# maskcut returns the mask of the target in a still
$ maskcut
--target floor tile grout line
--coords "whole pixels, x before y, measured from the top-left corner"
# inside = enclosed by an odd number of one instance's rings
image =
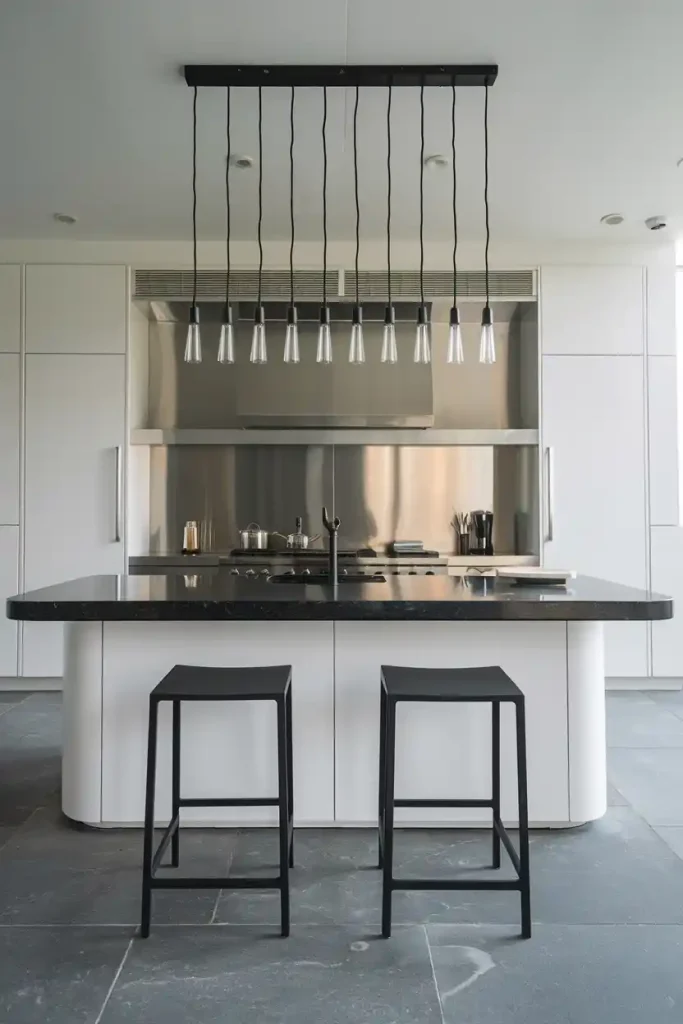
[[[434,986],[439,1006],[439,1008],[442,1024],[445,1024],[445,1019],[442,1000],[437,980],[430,942],[426,925],[422,923],[422,928],[429,958]]]
[[[105,997],[104,1002],[96,1019],[94,1024],[98,1024],[102,1021],[103,1015],[110,1000],[112,994],[121,974],[133,944],[135,938],[131,938],[128,943],[121,961]]]

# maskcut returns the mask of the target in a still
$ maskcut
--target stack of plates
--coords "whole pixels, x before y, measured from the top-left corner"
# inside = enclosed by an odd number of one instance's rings
[[[497,576],[518,585],[539,586],[566,586],[568,581],[576,577],[576,572],[527,566],[497,568]]]

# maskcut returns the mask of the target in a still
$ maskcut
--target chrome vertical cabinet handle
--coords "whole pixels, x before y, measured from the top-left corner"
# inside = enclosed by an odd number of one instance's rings
[[[547,526],[546,542],[552,542],[554,539],[554,450],[550,446],[546,448],[546,504]]]
[[[118,444],[115,448],[115,516],[114,543],[120,543],[122,538],[122,531],[121,527],[122,519],[122,511],[121,506],[123,486],[122,485],[122,473],[123,469],[122,454],[122,446]]]

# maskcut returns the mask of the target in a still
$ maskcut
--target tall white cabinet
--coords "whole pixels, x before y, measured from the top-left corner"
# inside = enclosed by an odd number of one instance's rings
[[[548,567],[565,568],[640,588],[647,586],[647,543],[645,465],[645,418],[642,357],[592,355],[550,355],[542,357],[544,473],[546,505],[544,560]],[[613,623],[606,626],[606,674],[610,676],[647,676],[647,623]]]
[[[673,266],[613,266],[543,267],[539,292],[542,352],[542,489],[546,517],[543,553],[545,565],[570,568],[630,585],[672,591],[669,563],[683,547],[675,535],[679,514],[676,345]],[[627,623],[609,625],[606,630],[606,675],[612,677],[683,676],[683,639],[676,650],[677,621],[670,624]]]
[[[19,589],[20,468],[21,378],[21,266],[0,264],[0,604]],[[15,677],[18,670],[18,624],[6,619],[3,614],[0,618],[0,677]]]
[[[83,266],[47,265],[26,267],[25,446],[24,537],[24,589],[34,589],[79,576],[125,571],[123,528],[125,472],[126,340],[128,305],[126,268],[119,266]],[[24,623],[22,670],[24,676],[58,676],[62,674],[62,628],[60,624]]]

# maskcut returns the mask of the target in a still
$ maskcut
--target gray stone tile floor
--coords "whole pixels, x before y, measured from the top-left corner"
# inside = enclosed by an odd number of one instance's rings
[[[152,937],[145,942],[136,938],[139,909],[141,838],[138,830],[78,831],[67,826],[60,815],[60,695],[0,692],[0,1023],[13,1024],[115,1024],[119,1022],[186,1024],[495,1024],[681,1024],[683,1008],[683,695],[672,693],[607,694],[609,785],[607,816],[590,826],[561,832],[533,831],[531,841],[533,938],[518,940],[519,906],[516,893],[431,892],[395,894],[393,939],[378,939],[380,891],[375,834],[365,830],[298,830],[292,885],[292,936],[285,941],[278,936],[278,895],[251,890],[155,893]],[[269,872],[277,862],[276,834],[271,830],[187,830],[181,834],[182,869],[204,874]],[[401,830],[397,835],[397,870],[430,875],[487,871],[491,841],[486,831]]]

